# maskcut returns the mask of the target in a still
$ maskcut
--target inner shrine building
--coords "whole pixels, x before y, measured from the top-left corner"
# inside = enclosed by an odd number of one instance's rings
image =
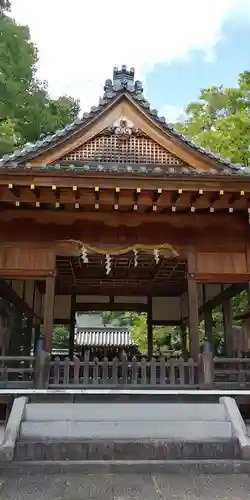
[[[53,323],[70,324],[70,353],[74,348],[74,318],[77,311],[131,310],[148,313],[148,356],[152,356],[153,348],[153,325],[179,325],[184,340],[188,334],[191,357],[197,358],[200,350],[199,321],[204,316],[207,337],[211,336],[212,308],[221,303],[224,309],[225,342],[228,356],[232,350],[230,298],[248,287],[250,276],[250,242],[249,219],[250,175],[246,168],[226,160],[186,138],[153,109],[145,96],[141,82],[135,79],[134,69],[129,70],[124,66],[113,69],[113,79],[105,82],[103,95],[98,104],[61,130],[2,158],[0,162],[0,286],[2,300],[12,303],[28,317],[25,342],[29,350],[33,331],[44,327],[46,352],[51,352]],[[246,334],[242,351],[248,351],[248,338]]]

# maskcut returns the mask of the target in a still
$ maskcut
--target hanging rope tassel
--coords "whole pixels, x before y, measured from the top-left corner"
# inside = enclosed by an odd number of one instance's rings
[[[109,254],[106,254],[105,258],[106,262],[105,263],[106,275],[109,275],[111,271],[111,264],[112,260]]]
[[[82,245],[81,252],[80,256],[82,260],[84,263],[88,263],[89,261],[87,251],[87,249],[83,246]]]
[[[154,252],[154,257],[156,264],[158,264],[160,260],[160,254],[159,249],[154,249],[153,254]]]
[[[138,253],[137,249],[135,249],[133,250],[134,256],[134,267],[138,267]]]

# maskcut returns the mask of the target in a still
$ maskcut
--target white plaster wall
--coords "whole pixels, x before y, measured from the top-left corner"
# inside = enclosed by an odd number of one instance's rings
[[[115,296],[114,298],[114,302],[116,303],[120,303],[124,304],[128,303],[133,304],[147,304],[147,297],[127,296]]]
[[[152,315],[153,321],[163,321],[170,320],[176,321],[181,319],[181,310],[180,297],[154,297],[152,300]]]
[[[79,303],[109,303],[109,296],[88,295],[87,295],[77,295],[76,298],[76,302]]]

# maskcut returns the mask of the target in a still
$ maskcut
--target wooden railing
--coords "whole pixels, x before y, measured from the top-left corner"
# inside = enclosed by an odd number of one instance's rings
[[[212,374],[212,378],[214,387],[233,389],[236,388],[241,388],[250,389],[250,358],[213,358],[213,364],[211,368]]]
[[[201,355],[198,362],[191,360],[185,361],[181,358],[173,358],[167,359],[162,357],[149,360],[145,358],[139,359],[134,357],[131,361],[124,355],[121,359],[115,358],[110,362],[108,358],[100,359],[96,358],[91,361],[87,355],[82,359],[76,357],[72,360],[66,358],[62,361],[59,357],[52,361],[46,353],[42,352],[38,357],[28,356],[13,357],[9,356],[0,356],[0,388],[32,387],[37,388],[97,387],[104,386],[163,388],[183,388],[250,389],[250,358],[213,358],[211,353],[205,353]]]
[[[172,386],[187,387],[199,385],[198,374],[198,364],[191,359],[185,362],[183,359],[171,359],[167,360],[163,358],[147,360],[145,357],[138,361],[135,357],[130,361],[124,355],[121,360],[115,358],[110,362],[107,357],[101,360],[96,358],[91,362],[87,356],[82,360],[76,357],[72,361],[68,358],[62,361],[58,358],[49,362],[48,387],[75,385],[88,386],[88,385],[97,386],[103,385],[107,386],[111,385],[128,386]]]
[[[0,356],[0,387],[5,388],[3,387],[12,388],[18,386],[32,386],[34,378],[36,357],[30,356]]]

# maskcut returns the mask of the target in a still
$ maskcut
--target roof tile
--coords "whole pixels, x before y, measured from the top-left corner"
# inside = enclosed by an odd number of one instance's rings
[[[22,150],[18,150],[9,155],[4,155],[0,160],[0,167],[9,167],[13,160],[18,161],[25,157],[29,160],[29,156],[39,152],[51,144],[65,136],[83,125],[91,118],[98,114],[100,110],[109,104],[110,100],[115,99],[122,93],[128,93],[149,115],[154,117],[155,121],[164,129],[200,153],[209,157],[217,162],[218,167],[229,166],[232,171],[237,171],[240,169],[242,175],[249,175],[249,172],[241,165],[232,163],[230,159],[224,159],[217,153],[212,152],[209,148],[203,148],[200,144],[185,136],[179,131],[174,128],[172,124],[166,122],[165,117],[159,116],[156,109],[151,109],[149,103],[144,97],[142,85],[140,81],[134,81],[134,69],[128,70],[124,64],[120,70],[114,67],[113,80],[106,80],[104,88],[104,95],[99,101],[99,106],[92,106],[91,111],[83,113],[82,118],[76,118],[73,123],[66,125],[64,129],[58,131],[54,134],[39,140],[33,145],[29,143],[25,144]]]

